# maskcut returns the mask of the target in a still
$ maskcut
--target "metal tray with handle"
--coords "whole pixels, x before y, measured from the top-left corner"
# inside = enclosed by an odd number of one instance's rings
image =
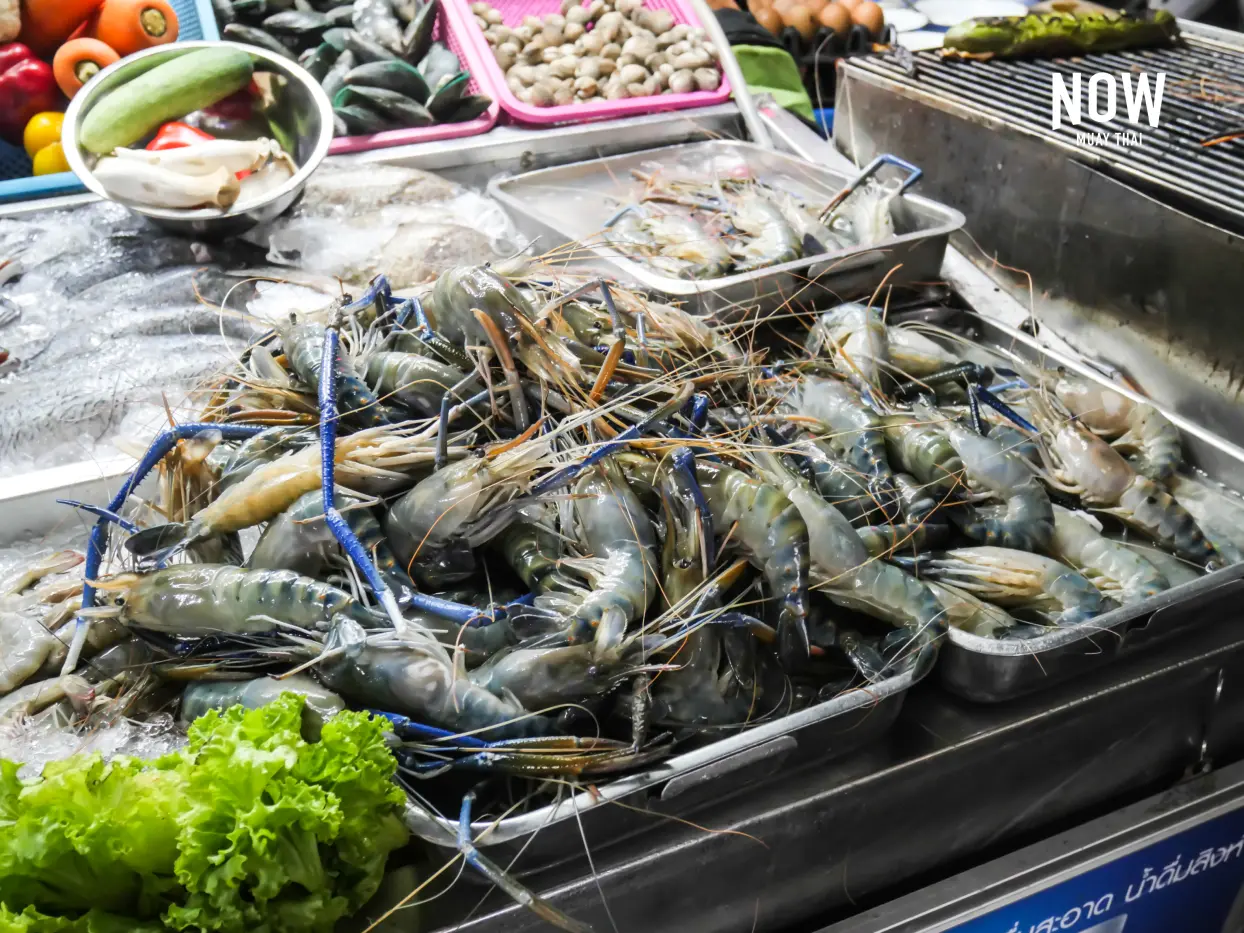
[[[673,277],[640,260],[627,257],[604,241],[605,224],[626,204],[635,202],[645,183],[632,177],[632,170],[645,170],[654,164],[698,170],[701,175],[707,165],[746,166],[752,177],[815,203],[829,204],[852,180],[845,174],[746,142],[715,139],[608,157],[493,179],[488,190],[509,211],[524,234],[538,239],[538,250],[568,259],[597,260],[631,284],[681,301],[693,312],[721,314],[735,308],[772,312],[793,298],[804,304],[837,300],[835,296],[872,289],[888,276],[891,283],[936,280],[951,233],[964,226],[964,217],[958,211],[917,195],[902,193],[890,205],[896,236],[878,244],[806,256],[793,261],[713,279],[692,280]],[[918,178],[919,170],[891,157],[884,160],[908,168]]]
[[[681,753],[639,773],[567,793],[560,801],[501,820],[480,819],[472,823],[472,836],[477,846],[494,848],[508,859],[523,854],[517,870],[524,874],[582,854],[583,834],[590,834],[594,843],[613,842],[642,831],[666,817],[682,818],[698,810],[711,808],[733,794],[741,793],[779,775],[785,777],[798,766],[823,763],[844,756],[881,737],[897,719],[907,691],[918,679],[909,671],[874,684],[870,684],[739,733]],[[427,817],[408,808],[407,823],[418,836],[439,845],[453,847],[458,826],[456,819]]]
[[[1220,616],[1244,595],[1244,564],[1235,564],[1174,587],[1141,602],[1117,608],[1080,625],[1058,629],[1035,638],[1008,640],[984,637],[952,628],[939,654],[937,669],[941,682],[954,693],[972,701],[990,703],[1006,701],[1096,668],[1123,654],[1157,643],[1201,622]],[[1181,430],[1185,463],[1234,490],[1244,489],[1244,449],[1113,381],[1074,353],[1055,350],[1020,330],[973,311],[941,308],[897,317],[924,320],[971,337],[982,346],[980,353],[965,354],[975,362],[996,363],[1014,355],[1051,369],[1062,367],[1139,401],[1149,402]]]

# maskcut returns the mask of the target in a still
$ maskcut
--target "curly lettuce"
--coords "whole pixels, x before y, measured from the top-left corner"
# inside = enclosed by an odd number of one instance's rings
[[[389,854],[408,840],[400,815],[405,794],[391,781],[396,765],[384,742],[384,726],[363,713],[342,713],[326,724],[318,742],[306,742],[301,733],[303,698],[290,694],[256,711],[239,707],[207,714],[190,726],[188,747],[151,763],[123,757],[106,762],[98,755],[78,756],[46,766],[39,780],[22,782],[15,764],[0,760],[0,931],[107,933],[117,929],[283,933],[329,933],[337,920],[360,907],[377,889]]]

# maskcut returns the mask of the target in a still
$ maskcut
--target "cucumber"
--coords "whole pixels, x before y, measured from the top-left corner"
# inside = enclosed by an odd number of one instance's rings
[[[106,95],[86,114],[79,132],[79,145],[92,153],[105,155],[117,148],[130,146],[164,123],[212,105],[246,86],[251,79],[253,67],[250,55],[239,49],[222,47],[195,49],[157,66]]]

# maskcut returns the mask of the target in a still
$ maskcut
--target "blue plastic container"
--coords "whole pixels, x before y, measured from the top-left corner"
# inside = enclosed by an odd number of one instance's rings
[[[31,162],[23,148],[0,140],[0,204],[82,192],[86,189],[72,172],[36,177],[31,176]],[[219,39],[219,33],[210,0],[169,0],[179,21],[179,40]]]

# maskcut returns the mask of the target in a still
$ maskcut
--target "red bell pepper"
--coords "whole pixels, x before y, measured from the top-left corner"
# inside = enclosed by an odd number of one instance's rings
[[[185,147],[200,142],[213,140],[215,137],[185,123],[173,121],[162,125],[154,138],[145,148],[150,151],[161,151]]]
[[[0,45],[0,74],[4,74],[11,67],[24,61],[36,58],[35,54],[25,45],[19,42],[11,42]]]
[[[200,142],[214,140],[216,137],[186,123],[174,121],[162,125],[156,135],[145,148],[150,151],[161,151],[186,147]],[[240,180],[252,174],[249,170],[236,173],[236,177]]]
[[[0,55],[10,62],[9,66],[0,73],[0,137],[10,142],[19,143],[26,125],[34,115],[41,112],[60,109],[61,95],[50,65],[33,57],[27,48],[17,43],[0,47]],[[10,51],[12,45],[20,45],[18,51]],[[27,53],[27,57],[17,59],[23,50]]]

